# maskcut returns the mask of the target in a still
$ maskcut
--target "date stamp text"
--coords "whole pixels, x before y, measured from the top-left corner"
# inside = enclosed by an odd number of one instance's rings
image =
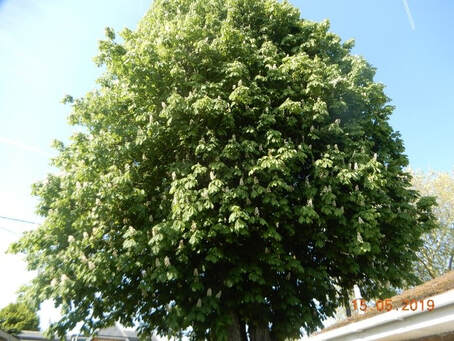
[[[375,310],[379,312],[390,311],[394,310],[399,311],[430,311],[434,310],[435,306],[434,300],[430,299],[426,300],[422,299],[421,300],[411,299],[404,299],[399,306],[393,305],[393,301],[389,299],[371,301],[367,302],[366,300],[362,299],[356,299],[352,301],[353,310],[357,311],[366,312],[370,310]]]

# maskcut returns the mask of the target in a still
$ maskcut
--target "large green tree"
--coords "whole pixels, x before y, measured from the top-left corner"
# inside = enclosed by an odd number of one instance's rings
[[[46,218],[44,223],[13,246],[13,251],[25,253],[30,267],[39,271],[27,294],[37,303],[51,297],[62,309],[62,319],[52,327],[61,334],[83,319],[85,332],[118,320],[128,327],[136,321],[142,334],[156,330],[163,335],[180,335],[185,329],[193,340],[282,340],[300,335],[302,328],[312,331],[340,305],[342,293],[357,283],[366,295],[379,295],[384,283],[399,286],[403,280],[414,281],[410,270],[423,233],[432,229],[431,199],[421,198],[410,187],[410,175],[403,170],[408,163],[400,137],[387,122],[393,110],[381,84],[373,81],[374,69],[363,59],[351,54],[352,41],[342,43],[338,36],[328,31],[330,25],[301,20],[299,11],[288,3],[271,0],[156,0],[135,31],[123,30],[119,41],[110,28],[105,41],[101,42],[97,62],[106,68],[97,89],[80,99],[65,98],[74,105],[69,121],[84,128],[66,145],[56,142],[59,154],[52,163],[61,170],[33,188],[40,200],[38,212]]]
[[[8,305],[0,310],[0,329],[8,333],[12,334],[16,334],[24,330],[39,330],[39,318],[37,314],[36,310],[30,308],[26,303],[21,302],[19,303],[12,303]]]

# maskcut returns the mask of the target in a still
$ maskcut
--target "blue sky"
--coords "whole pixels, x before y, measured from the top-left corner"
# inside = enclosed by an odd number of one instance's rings
[[[134,28],[151,3],[147,0],[0,0],[0,216],[14,217],[33,221],[42,221],[33,213],[36,202],[30,195],[30,185],[51,171],[48,160],[54,153],[49,145],[54,138],[67,141],[72,129],[67,123],[68,108],[59,103],[65,94],[81,96],[94,87],[94,82],[100,72],[91,61],[97,50],[97,40],[104,38],[104,27],[109,26],[119,30],[125,27]],[[395,130],[400,131],[405,144],[411,167],[415,169],[449,171],[454,168],[454,155],[451,150],[454,145],[453,73],[454,47],[452,42],[454,2],[446,0],[408,0],[409,13],[401,0],[366,1],[362,0],[292,0],[293,4],[300,8],[303,17],[312,20],[330,19],[331,29],[345,40],[352,38],[356,40],[355,54],[361,54],[378,69],[376,79],[387,85],[386,92],[396,107],[391,123]],[[17,288],[34,275],[26,272],[20,257],[2,254],[8,244],[18,238],[18,233],[34,226],[0,219],[0,272],[9,274],[11,280],[0,282],[0,307],[14,300]],[[55,314],[47,303],[41,315],[43,328]]]

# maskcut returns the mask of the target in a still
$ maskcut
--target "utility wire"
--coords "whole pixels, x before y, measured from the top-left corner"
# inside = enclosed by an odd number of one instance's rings
[[[4,216],[0,216],[0,220],[1,219],[18,222],[25,223],[33,225],[41,225],[38,223],[26,220],[9,217]],[[20,235],[24,232],[22,231],[15,231],[11,229],[1,226],[0,225],[0,230],[16,235]]]
[[[14,231],[5,227],[1,226],[0,225],[0,230],[2,230],[10,233],[16,235],[20,235],[21,233],[17,231]]]
[[[36,225],[40,225],[40,223],[38,223],[26,220],[14,218],[4,216],[0,216],[0,219],[10,220],[13,221],[25,223]]]

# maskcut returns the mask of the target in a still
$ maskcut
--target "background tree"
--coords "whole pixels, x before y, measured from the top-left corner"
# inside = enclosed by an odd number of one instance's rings
[[[416,264],[416,274],[423,282],[440,276],[448,271],[452,270],[454,253],[454,173],[442,172],[430,172],[412,171],[412,186],[423,195],[436,197],[437,205],[434,209],[434,213],[440,228],[431,231],[423,235],[424,244],[418,253],[418,261]]]
[[[101,43],[97,62],[107,67],[97,89],[80,99],[65,98],[74,105],[69,121],[85,129],[73,136],[70,145],[55,142],[60,154],[52,163],[63,171],[34,186],[34,194],[40,198],[38,212],[46,218],[41,228],[24,236],[12,249],[26,254],[30,269],[40,270],[27,295],[36,304],[50,297],[62,308],[63,318],[51,328],[61,334],[85,319],[84,332],[118,321],[129,327],[137,320],[141,334],[157,329],[161,335],[178,336],[186,329],[193,340],[282,340],[300,335],[302,327],[311,332],[342,302],[342,291],[358,284],[366,295],[379,295],[386,281],[396,286],[415,279],[410,270],[422,235],[434,226],[431,213],[432,200],[419,197],[411,187],[402,141],[387,122],[392,110],[381,84],[373,82],[374,70],[364,59],[350,54],[352,42],[342,43],[325,22],[316,23],[300,19],[299,11],[288,3],[269,0],[156,0],[136,31],[122,30],[122,42],[116,42],[114,32],[107,28],[107,40]]]
[[[39,330],[39,318],[36,311],[32,309],[24,303],[12,303],[0,310],[0,329],[8,333],[13,334],[17,334],[23,330]]]

